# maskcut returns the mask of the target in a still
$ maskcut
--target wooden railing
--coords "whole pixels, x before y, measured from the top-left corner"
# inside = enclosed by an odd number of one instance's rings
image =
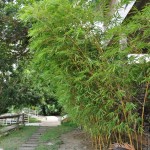
[[[25,119],[25,114],[18,114],[16,115],[12,115],[0,116],[0,123],[3,125],[19,124],[21,124],[19,123],[23,124],[25,123],[24,119],[25,121],[24,117]]]
[[[25,114],[19,114],[15,115],[12,115],[0,116],[0,120],[2,127],[0,130],[0,136],[2,136],[8,134],[8,132],[9,132],[18,128],[19,128],[20,123],[21,124],[24,125],[25,123]]]

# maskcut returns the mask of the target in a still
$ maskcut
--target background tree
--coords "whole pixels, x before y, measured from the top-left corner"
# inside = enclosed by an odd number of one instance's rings
[[[21,5],[22,4],[17,1],[14,2],[13,0],[9,1],[5,0],[4,1],[0,1],[0,47],[0,85],[1,89],[0,94],[0,103],[1,111],[5,110],[10,103],[9,99],[13,97],[14,91],[14,84],[18,83],[17,79],[18,80],[16,76],[19,74],[15,73],[18,68],[18,72],[19,71],[18,66],[20,65],[20,61],[22,61],[29,58],[30,56],[27,46],[28,44],[28,40],[27,33],[28,27],[23,25],[17,18],[17,13],[21,6]],[[9,98],[5,98],[9,95],[7,95],[9,89],[13,88],[13,92],[11,93]],[[15,78],[14,82],[11,81],[14,76]]]
[[[27,106],[32,106],[32,105],[41,107],[41,104],[46,110],[45,116],[51,113],[60,113],[60,109],[61,108],[57,109],[57,103],[56,99],[52,97],[49,93],[48,94],[45,86],[43,85],[38,86],[34,86],[33,81],[34,81],[34,77],[30,75],[25,71],[26,67],[29,63],[32,57],[33,53],[29,51],[28,45],[29,39],[27,33],[29,28],[31,24],[30,23],[26,25],[19,20],[17,16],[18,11],[26,4],[30,4],[34,1],[30,0],[26,1],[14,0],[4,0],[0,2],[0,57],[0,113],[7,112],[7,109],[12,106],[19,107],[21,108]],[[50,107],[51,111],[47,108]]]

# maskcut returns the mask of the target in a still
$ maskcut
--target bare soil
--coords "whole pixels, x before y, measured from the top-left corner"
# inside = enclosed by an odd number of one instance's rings
[[[91,141],[90,140],[90,139],[85,132],[82,131],[78,129],[76,129],[72,131],[62,135],[60,139],[61,139],[62,143],[59,148],[58,150],[93,150]]]

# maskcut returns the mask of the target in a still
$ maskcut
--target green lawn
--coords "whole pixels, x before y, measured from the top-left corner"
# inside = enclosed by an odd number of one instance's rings
[[[15,131],[10,132],[10,134],[6,136],[1,137],[0,140],[0,148],[3,148],[5,150],[17,150],[19,146],[20,147],[35,131],[40,127],[21,127],[21,128]]]
[[[57,127],[53,127],[47,130],[47,132],[44,132],[46,133],[42,135],[39,142],[40,143],[38,147],[37,146],[36,150],[58,150],[59,145],[61,144],[60,136],[64,133],[68,132],[76,128],[76,125],[75,125],[71,123],[65,123],[62,125]],[[49,144],[51,143],[54,145],[48,145],[49,142]]]
[[[71,123],[64,123],[63,125],[55,127],[51,127],[40,137],[39,142],[39,146],[35,149],[38,150],[57,150],[59,146],[61,143],[61,141],[59,137],[64,133],[68,132],[76,128],[76,125],[75,125]],[[0,138],[0,148],[3,148],[5,150],[17,150],[21,145],[27,141],[27,139],[31,137],[31,135],[40,127],[35,127],[31,126],[29,127],[23,127],[15,131],[13,131],[8,135]],[[54,145],[48,145],[48,143],[52,143]]]
[[[41,121],[36,118],[31,118],[30,116],[29,121],[31,123],[40,123]]]

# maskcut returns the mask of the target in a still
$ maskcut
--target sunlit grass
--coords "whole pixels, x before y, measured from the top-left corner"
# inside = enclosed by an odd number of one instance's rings
[[[35,149],[38,150],[57,150],[59,146],[61,143],[60,136],[65,133],[70,131],[76,128],[76,125],[75,125],[71,123],[63,123],[65,124],[55,127],[51,127],[40,137],[39,142],[39,146]],[[21,128],[11,132],[10,133],[9,135],[1,137],[0,140],[0,148],[3,148],[5,150],[16,150],[29,139],[32,135],[32,134],[36,132],[39,127],[28,126],[26,127],[21,127]]]
[[[60,144],[62,143],[60,139],[60,136],[65,133],[70,131],[76,128],[76,125],[72,123],[64,123],[63,125],[51,128],[46,131],[48,132],[44,132],[46,133],[42,135],[39,142],[40,143],[38,147],[37,146],[36,150],[56,150],[58,149]],[[48,145],[49,144],[51,145]]]
[[[37,132],[35,131],[39,128],[37,127],[29,126],[27,127],[21,127],[21,128],[16,130],[9,133],[9,135],[1,137],[0,140],[0,148],[3,148],[5,150],[16,150],[24,143],[26,143],[24,142],[28,140],[26,139],[29,139],[34,132]]]

